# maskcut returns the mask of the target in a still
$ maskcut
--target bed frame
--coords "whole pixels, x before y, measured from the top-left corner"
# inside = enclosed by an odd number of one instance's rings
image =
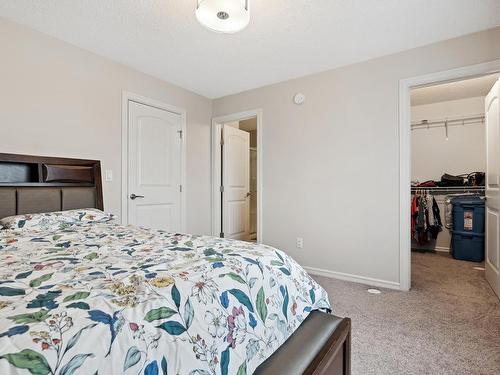
[[[74,159],[8,154],[0,153],[0,218],[14,215],[57,211],[84,208],[93,208],[104,209],[103,200],[100,162],[95,160]]]
[[[103,209],[103,198],[100,161],[90,160],[33,156],[0,153],[0,218],[14,215],[57,211],[84,208],[94,208]],[[257,368],[255,374],[278,375],[320,374],[329,375],[349,375],[351,371],[351,322],[349,318],[340,318],[315,310],[304,321],[289,339],[269,358]]]

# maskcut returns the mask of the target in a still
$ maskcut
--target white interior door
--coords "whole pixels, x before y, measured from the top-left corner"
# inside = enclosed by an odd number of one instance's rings
[[[249,171],[250,163],[250,156],[249,152],[250,140],[250,134],[246,132],[230,126],[223,126],[223,143],[222,170],[223,190],[222,197],[223,205],[222,212],[223,218],[222,223],[224,237],[233,239],[248,240],[250,236],[250,224],[249,220],[250,216],[250,175]]]
[[[135,225],[178,232],[182,230],[181,183],[181,157],[182,121],[180,115],[164,110],[135,102],[129,100],[128,113],[128,223]]]
[[[486,259],[485,263],[486,273],[486,277],[496,294],[500,297],[500,190],[500,106],[499,102],[500,88],[500,79],[495,84],[486,98],[485,104],[486,120],[487,165],[486,176]]]
[[[257,181],[257,149],[250,149],[250,194],[251,192],[250,201],[250,235],[252,239],[256,239],[257,235]]]

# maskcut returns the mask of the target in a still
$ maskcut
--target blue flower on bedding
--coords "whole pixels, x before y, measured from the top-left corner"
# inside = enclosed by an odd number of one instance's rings
[[[92,310],[88,312],[90,320],[104,324],[108,326],[111,334],[109,348],[105,356],[106,357],[110,355],[113,343],[124,324],[124,320],[121,311],[115,311],[112,316],[102,311],[98,310]]]
[[[312,310],[330,311],[330,305],[327,294],[295,261],[279,250],[263,245],[210,237],[179,234],[134,227],[124,227],[111,222],[106,214],[92,210],[76,210],[69,212],[34,215],[10,218],[1,224],[9,228],[0,231],[0,311],[0,374],[9,373],[55,375],[98,373],[103,374],[120,372],[157,375],[171,373],[210,375],[250,374],[291,335]]]

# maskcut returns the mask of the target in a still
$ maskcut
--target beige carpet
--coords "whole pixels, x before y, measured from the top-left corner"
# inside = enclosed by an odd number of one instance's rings
[[[352,375],[387,374],[465,374],[500,374],[500,303],[484,278],[484,272],[472,269],[482,264],[454,260],[447,256],[428,253],[412,253],[412,290],[407,293],[383,289],[380,295],[367,294],[367,286],[321,277],[314,277],[328,292],[336,315],[351,317],[353,325]]]

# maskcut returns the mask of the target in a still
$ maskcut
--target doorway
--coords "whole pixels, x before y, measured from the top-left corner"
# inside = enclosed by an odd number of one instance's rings
[[[212,134],[212,183],[213,187],[212,202],[212,229],[213,235],[225,238],[256,242],[262,242],[262,208],[261,204],[262,186],[262,161],[261,110],[254,110],[213,119]]]
[[[498,133],[498,92],[500,61],[400,81],[400,144],[401,158],[400,179],[401,229],[400,234],[401,258],[401,289],[409,291],[411,284],[411,261],[414,256],[410,250],[428,251],[447,256],[452,260],[459,259],[458,250],[465,242],[456,242],[461,239],[484,241],[485,263],[471,264],[477,271],[485,273],[489,283],[498,295],[499,265],[498,180],[500,173],[498,165],[500,139]],[[485,214],[486,218],[483,233],[459,233],[459,229],[448,227],[453,218],[444,201],[463,194],[476,198],[486,195]],[[441,213],[441,224],[428,221],[436,219],[430,211],[425,210],[424,225],[435,225],[433,233],[415,231],[414,201],[417,195],[424,197],[430,207],[434,204]],[[465,173],[463,183],[448,181],[444,174],[455,176]],[[465,226],[472,225],[472,212],[465,212],[464,216]],[[472,244],[465,247],[466,259],[470,254]],[[479,215],[474,217],[474,224],[479,222]]]
[[[174,232],[183,232],[185,228],[185,183],[184,179],[185,143],[185,111],[154,100],[129,93],[123,93],[122,141],[122,223]]]

